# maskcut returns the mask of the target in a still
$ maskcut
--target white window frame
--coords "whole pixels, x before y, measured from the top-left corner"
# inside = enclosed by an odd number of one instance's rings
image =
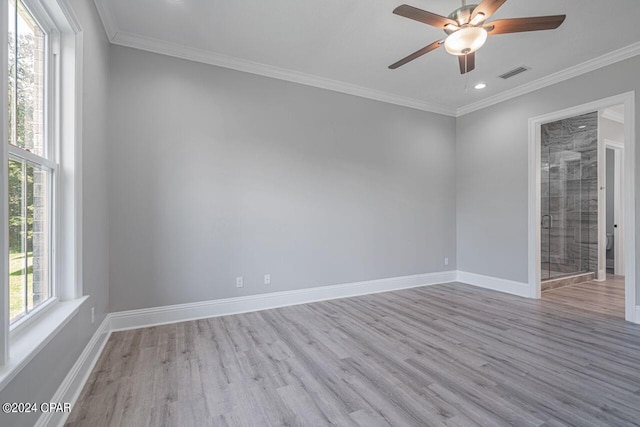
[[[51,186],[55,189],[52,199],[54,214],[52,221],[52,298],[15,326],[10,326],[9,311],[8,198],[8,160],[15,147],[9,147],[5,137],[0,149],[0,172],[2,176],[0,190],[0,391],[5,387],[28,363],[64,326],[78,311],[88,296],[83,296],[82,279],[82,143],[82,51],[83,47],[82,28],[67,0],[22,0],[49,36],[47,43],[54,61],[47,65],[49,99],[45,100],[47,111],[45,124],[47,131],[49,156],[54,181]],[[0,0],[0,96],[7,100],[7,46],[8,4],[6,0]],[[8,128],[7,108],[2,108],[2,132]],[[24,158],[30,156],[21,150],[18,156]],[[44,163],[39,158],[37,163]]]
[[[58,296],[57,263],[56,236],[58,216],[57,190],[60,168],[57,160],[59,155],[60,135],[55,131],[59,120],[58,109],[56,105],[58,94],[60,71],[58,65],[60,50],[60,32],[39,1],[25,0],[14,0],[22,2],[41,28],[45,34],[45,73],[44,108],[44,134],[45,156],[40,156],[8,143],[8,150],[9,158],[16,158],[32,164],[44,166],[51,171],[50,192],[49,198],[50,208],[49,277],[50,297],[43,303],[9,325],[10,334],[16,334],[31,324],[44,314],[59,301]]]

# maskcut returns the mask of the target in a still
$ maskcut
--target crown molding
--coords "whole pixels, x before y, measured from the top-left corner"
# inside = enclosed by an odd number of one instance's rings
[[[111,42],[115,44],[179,58],[277,79],[315,87],[415,109],[450,116],[455,116],[455,109],[421,100],[396,95],[389,93],[313,75],[268,65],[200,49],[185,46],[122,31],[117,31]]]
[[[640,55],[640,42],[635,43],[566,69],[506,91],[477,102],[458,108],[456,113],[456,117],[460,117],[465,115],[491,106],[532,92],[552,85],[622,61],[638,55]]]
[[[611,149],[615,149],[624,150],[624,143],[622,142],[612,140],[605,138],[604,139],[605,147]]]
[[[115,20],[115,13],[112,7],[111,1],[107,0],[94,0],[95,5],[99,16],[103,24],[106,34],[110,41],[113,42],[114,37],[116,36],[119,30]]]
[[[624,114],[621,114],[614,111],[610,109],[605,109],[605,110],[601,112],[601,117],[621,124],[624,124],[625,120]]]
[[[110,41],[114,44],[148,51],[187,60],[193,61],[310,86],[424,111],[455,117],[459,117],[535,91],[630,58],[640,54],[640,42],[635,43],[571,67],[476,102],[456,108],[408,97],[401,96],[365,87],[260,63],[201,49],[194,48],[126,32],[120,30],[115,19],[115,14],[110,0],[94,0],[100,17]]]

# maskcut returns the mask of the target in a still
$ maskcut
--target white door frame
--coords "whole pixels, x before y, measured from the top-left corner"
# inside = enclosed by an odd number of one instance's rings
[[[615,156],[614,177],[614,217],[613,221],[616,226],[614,230],[614,275],[625,275],[624,268],[624,215],[620,214],[624,211],[624,160],[625,156],[624,149],[624,143],[610,140],[604,138],[605,148],[613,150]]]
[[[599,110],[596,112],[597,116],[597,205],[597,234],[598,238],[597,245],[597,268],[596,281],[602,281],[606,280],[606,190],[606,148],[605,143],[602,137],[601,112],[607,110]]]
[[[625,155],[624,168],[625,172],[624,193],[624,205],[623,222],[625,226],[624,246],[625,264],[625,319],[632,322],[640,321],[635,318],[636,306],[636,284],[635,221],[636,215],[635,200],[635,91],[633,91],[529,119],[529,156],[528,167],[529,171],[528,246],[528,279],[530,298],[541,299],[541,226],[540,222],[541,208],[541,124],[557,121],[623,104],[625,111],[624,133],[625,141]]]

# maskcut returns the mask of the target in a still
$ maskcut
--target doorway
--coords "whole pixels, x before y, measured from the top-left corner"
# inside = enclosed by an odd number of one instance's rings
[[[634,192],[635,166],[632,162],[635,142],[634,104],[636,95],[632,92],[561,111],[530,119],[529,154],[529,282],[531,298],[543,298],[543,283],[559,282],[544,298],[569,305],[588,307],[607,314],[611,310],[630,321],[640,321],[636,319],[635,264],[635,213]],[[613,111],[614,106],[622,111],[621,135],[626,143],[624,153],[618,158],[621,182],[618,186],[618,218],[613,222],[621,229],[612,233],[606,226],[606,154],[605,139],[601,134],[605,126],[601,119],[604,111]],[[607,231],[613,235],[608,246],[620,245],[618,261],[622,261],[617,275],[607,275]],[[613,258],[615,263],[615,250],[619,246],[613,246]]]

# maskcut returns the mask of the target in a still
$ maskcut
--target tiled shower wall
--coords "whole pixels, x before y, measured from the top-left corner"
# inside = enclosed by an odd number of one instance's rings
[[[541,240],[543,278],[551,278],[572,273],[597,271],[597,244],[598,182],[597,178],[598,130],[598,112],[588,114],[543,125],[542,130],[542,175],[542,213],[553,216],[553,224],[547,216],[543,224]]]

